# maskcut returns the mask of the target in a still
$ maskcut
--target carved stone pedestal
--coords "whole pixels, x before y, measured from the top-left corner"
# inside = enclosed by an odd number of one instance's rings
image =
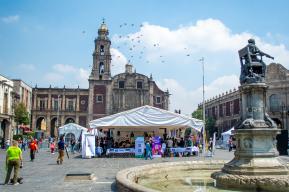
[[[228,163],[224,165],[221,172],[215,173],[211,176],[217,180],[217,186],[223,188],[251,189],[265,191],[289,191],[289,171],[285,163],[280,161],[277,157],[279,153],[276,151],[275,140],[278,129],[259,128],[257,129],[244,129],[236,130],[237,148],[235,154],[235,158]]]
[[[259,191],[289,191],[289,170],[285,163],[280,161],[278,158],[278,152],[276,148],[276,135],[280,133],[275,124],[265,112],[266,106],[266,91],[267,87],[265,83],[253,83],[249,84],[244,84],[239,87],[242,100],[242,112],[241,116],[243,121],[237,126],[234,134],[237,141],[235,156],[229,163],[225,164],[221,171],[212,174],[212,177],[216,179],[218,187],[225,188],[247,189]]]

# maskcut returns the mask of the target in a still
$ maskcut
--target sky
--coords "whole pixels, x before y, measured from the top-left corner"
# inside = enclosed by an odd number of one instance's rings
[[[170,91],[170,110],[180,109],[183,114],[188,115],[192,113],[202,101],[202,64],[199,59],[204,58],[205,90],[205,100],[239,87],[240,64],[238,50],[246,46],[248,39],[254,38],[259,49],[273,56],[275,60],[265,59],[267,64],[274,62],[279,63],[289,69],[289,10],[289,1],[284,0],[274,1],[265,0],[259,1],[246,0],[238,1],[219,0],[215,1],[205,0],[201,1],[185,0],[178,1],[168,0],[107,0],[103,1],[93,0],[80,1],[74,0],[0,0],[0,74],[12,79],[21,79],[33,87],[37,84],[37,87],[64,87],[76,88],[79,84],[81,88],[88,88],[88,77],[91,71],[93,50],[98,28],[104,19],[109,29],[109,36],[112,42],[111,50],[112,56],[112,75],[124,72],[125,63],[131,63],[137,72],[150,76],[151,73],[159,88]]]

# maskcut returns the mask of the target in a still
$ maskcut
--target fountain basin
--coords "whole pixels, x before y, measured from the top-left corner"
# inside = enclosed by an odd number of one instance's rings
[[[136,192],[179,191],[185,192],[188,191],[208,191],[213,192],[246,191],[289,191],[289,175],[275,175],[259,176],[233,175],[220,172],[226,162],[221,160],[205,160],[203,161],[195,161],[171,162],[152,164],[134,167],[122,170],[117,173],[116,180],[118,191],[123,192]],[[219,177],[218,178],[216,183],[215,177]]]
[[[227,190],[219,189],[215,188],[215,180],[211,178],[211,174],[214,172],[220,171],[226,161],[216,160],[207,160],[205,161],[195,161],[173,162],[162,163],[152,164],[125,169],[119,172],[116,177],[116,180],[118,191],[125,192],[145,192],[168,191],[194,191],[194,189],[205,189],[201,191],[231,191]]]

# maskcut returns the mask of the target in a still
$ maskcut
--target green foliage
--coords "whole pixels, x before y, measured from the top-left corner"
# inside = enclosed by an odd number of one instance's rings
[[[215,125],[216,121],[213,117],[207,117],[206,120],[206,129],[209,136],[212,137],[214,132],[216,131]]]
[[[200,108],[199,108],[192,113],[192,117],[198,119],[203,120],[203,110]]]
[[[23,136],[20,134],[16,135],[13,135],[13,140],[17,140],[17,142],[19,138],[22,139],[23,139]]]
[[[216,120],[212,117],[206,117],[205,127],[206,129],[206,133],[207,133],[206,135],[211,137],[216,130],[215,126]],[[203,112],[202,108],[199,108],[192,113],[192,117],[198,119],[203,120]]]
[[[26,109],[25,105],[23,103],[19,103],[19,105],[18,103],[15,109],[15,121],[19,124],[23,124],[28,125],[30,122],[29,114]]]

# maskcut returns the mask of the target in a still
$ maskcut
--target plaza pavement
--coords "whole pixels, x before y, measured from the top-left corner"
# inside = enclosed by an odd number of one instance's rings
[[[93,192],[116,191],[115,180],[116,173],[120,170],[131,167],[141,165],[153,163],[178,161],[201,160],[208,159],[225,160],[229,160],[233,158],[233,152],[229,152],[225,150],[218,149],[213,157],[187,157],[157,158],[150,160],[131,158],[103,158],[83,159],[79,158],[79,152],[74,155],[70,154],[70,159],[65,158],[64,165],[57,165],[56,163],[57,153],[53,154],[49,154],[48,149],[42,149],[36,154],[36,158],[34,162],[30,162],[29,157],[29,152],[27,151],[23,152],[24,166],[19,173],[24,179],[24,183],[16,186],[10,185],[0,185],[0,192],[44,192],[48,191],[59,192],[73,191],[82,192],[95,191]],[[98,178],[94,181],[64,181],[65,175],[69,173],[93,173]],[[3,184],[5,177],[5,168],[4,164],[5,160],[5,151],[0,149],[0,183]],[[289,157],[281,157],[288,162],[289,162]]]

